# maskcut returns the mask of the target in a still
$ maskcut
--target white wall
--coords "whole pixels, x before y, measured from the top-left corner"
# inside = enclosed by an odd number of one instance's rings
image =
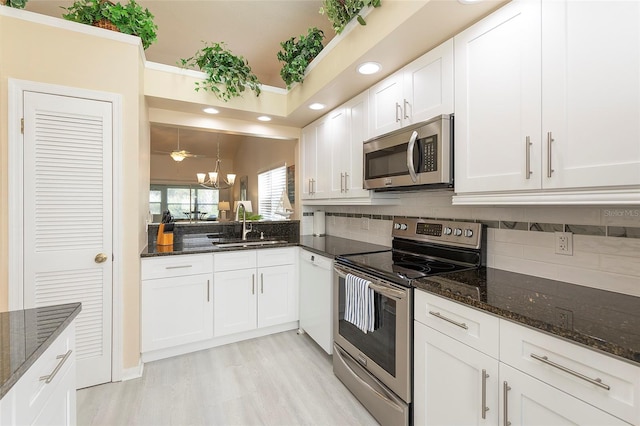
[[[391,245],[391,232],[392,216],[407,216],[485,221],[491,226],[488,230],[488,266],[632,295],[640,296],[640,210],[638,206],[616,207],[588,206],[529,206],[505,207],[451,206],[451,192],[418,192],[400,195],[400,203],[396,206],[305,207],[306,214],[301,223],[302,234],[311,234],[313,217],[308,214],[315,210],[324,210],[327,214],[326,233],[330,235],[387,245]],[[577,233],[573,236],[573,256],[555,254],[554,233],[529,230],[531,223],[565,225]],[[514,225],[525,230],[505,229]],[[611,236],[626,232],[626,237]],[[363,223],[368,224],[369,230],[363,229]]]

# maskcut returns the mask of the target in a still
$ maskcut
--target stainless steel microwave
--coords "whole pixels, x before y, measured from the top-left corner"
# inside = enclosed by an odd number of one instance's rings
[[[364,189],[385,190],[401,190],[453,188],[453,115],[442,115],[420,123],[403,128],[369,140],[364,143]]]

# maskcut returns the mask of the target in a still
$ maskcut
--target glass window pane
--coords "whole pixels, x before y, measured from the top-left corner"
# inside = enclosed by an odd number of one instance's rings
[[[149,199],[150,202],[153,203],[159,203],[161,202],[162,192],[161,190],[150,190]]]

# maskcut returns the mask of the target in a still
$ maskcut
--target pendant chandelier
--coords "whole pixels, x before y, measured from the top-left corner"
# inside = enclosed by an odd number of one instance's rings
[[[213,172],[208,172],[208,178],[206,180],[207,174],[203,173],[197,173],[197,179],[199,184],[204,187],[218,189],[226,189],[232,187],[234,184],[236,176],[235,174],[227,174],[225,180],[223,177],[221,182],[221,170],[220,149],[220,145],[218,140],[217,151],[217,157],[215,165],[215,168]]]

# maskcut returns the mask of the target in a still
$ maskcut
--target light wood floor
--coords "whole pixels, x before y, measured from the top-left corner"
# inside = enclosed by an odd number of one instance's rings
[[[358,425],[378,425],[375,421],[332,372],[331,358],[306,335],[297,335],[295,330],[145,364],[143,378],[102,385],[77,391],[78,425],[84,425]]]

